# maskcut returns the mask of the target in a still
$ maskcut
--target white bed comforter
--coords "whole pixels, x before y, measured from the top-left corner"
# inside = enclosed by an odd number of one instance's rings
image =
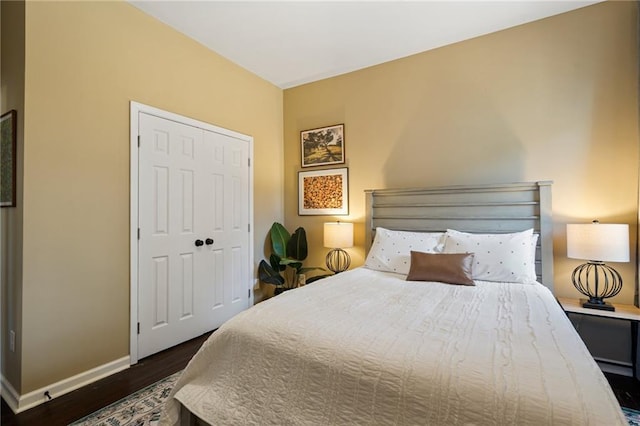
[[[540,284],[532,285],[480,282],[474,287],[404,281],[404,276],[358,268],[283,294],[259,304],[233,318],[211,336],[183,372],[164,411],[161,424],[179,424],[179,401],[203,420],[215,425],[394,425],[626,425],[625,419],[608,383],[551,293]]]

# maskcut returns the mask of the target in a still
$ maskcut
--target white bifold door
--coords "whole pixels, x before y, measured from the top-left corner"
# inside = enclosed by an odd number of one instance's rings
[[[139,113],[139,188],[138,297],[138,357],[142,358],[217,328],[230,318],[248,307],[251,269],[249,254],[250,246],[249,235],[249,142],[226,135],[146,114]]]

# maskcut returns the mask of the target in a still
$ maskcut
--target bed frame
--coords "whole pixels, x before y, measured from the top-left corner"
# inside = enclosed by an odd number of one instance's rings
[[[532,228],[539,236],[536,251],[536,273],[539,281],[553,292],[553,254],[551,200],[551,181],[482,185],[467,185],[427,188],[366,190],[365,249],[367,254],[374,239],[376,226],[396,230],[432,232],[441,232],[451,229],[465,232],[486,233],[504,233],[521,231]]]

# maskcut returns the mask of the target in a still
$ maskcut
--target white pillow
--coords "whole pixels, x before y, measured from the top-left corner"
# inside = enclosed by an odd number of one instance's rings
[[[393,272],[408,275],[410,267],[411,251],[417,251],[429,253],[436,253],[442,250],[443,244],[444,232],[439,232],[435,233],[419,232],[395,231],[377,226],[374,240],[365,262],[364,266],[370,269],[386,272]]]
[[[535,261],[535,252],[538,235],[533,233],[533,229],[520,232],[504,234],[477,234],[461,232],[453,230],[447,230],[445,238],[444,253],[474,253],[474,262],[472,270],[473,279],[479,280],[501,282],[530,283],[536,282]]]

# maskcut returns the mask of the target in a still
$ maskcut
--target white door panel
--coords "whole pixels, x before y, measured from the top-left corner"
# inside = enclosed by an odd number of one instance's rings
[[[248,307],[251,264],[249,266],[249,191],[248,142],[199,128],[141,113],[139,117],[140,138],[139,161],[139,218],[140,238],[138,244],[139,283],[138,314],[139,319],[138,354],[141,358],[202,334],[218,327],[233,315]]]
[[[242,201],[248,199],[249,178],[248,169],[248,144],[240,144],[232,137],[213,132],[204,131],[204,141],[211,149],[211,161],[215,165],[209,176],[212,186],[213,215],[211,222],[211,230],[215,255],[212,287],[213,291],[209,303],[211,323],[222,324],[226,318],[234,315],[245,308],[238,309],[235,304],[247,305],[248,291],[245,285],[239,292],[236,280],[246,284],[249,280],[249,258],[246,254],[241,261],[236,260],[237,253],[248,253],[249,246],[246,241],[249,221],[247,203]],[[239,187],[238,181],[243,181],[247,188]]]

